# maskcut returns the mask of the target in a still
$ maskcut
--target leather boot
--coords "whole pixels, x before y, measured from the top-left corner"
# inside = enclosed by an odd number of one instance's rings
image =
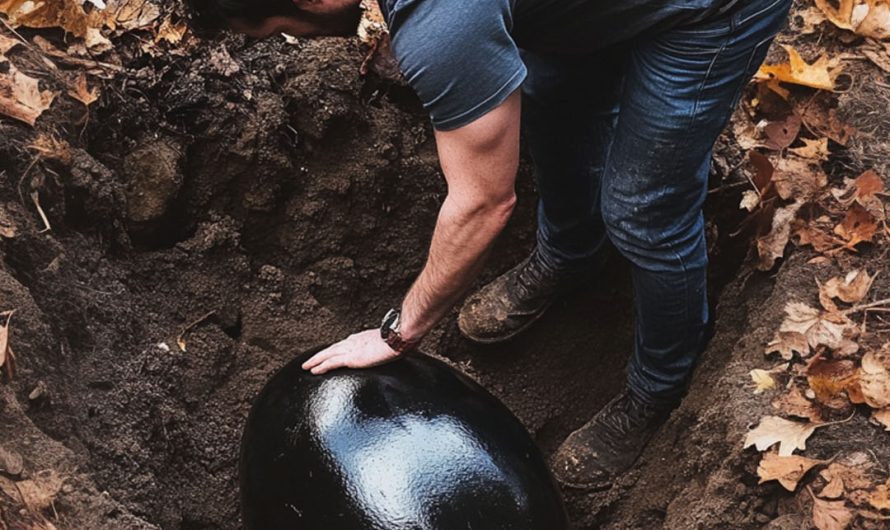
[[[526,329],[539,319],[565,289],[573,283],[577,276],[555,271],[545,265],[536,250],[520,264],[497,278],[467,299],[460,312],[458,319],[458,324],[462,334],[471,340],[480,343],[495,343],[508,340]]]
[[[652,437],[670,415],[670,408],[656,408],[637,399],[625,390],[611,401],[586,424],[571,434],[563,443],[553,458],[552,467],[557,480],[565,486],[582,489],[597,490],[609,488],[615,479],[632,466]]]

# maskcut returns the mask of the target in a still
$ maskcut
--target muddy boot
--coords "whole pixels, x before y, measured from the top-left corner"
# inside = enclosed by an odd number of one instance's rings
[[[458,319],[459,328],[463,335],[473,341],[480,343],[496,343],[510,339],[526,329],[539,319],[565,289],[575,278],[552,270],[543,264],[538,254],[535,250],[527,259],[509,271],[500,276],[467,299],[460,312]]]
[[[635,399],[625,390],[611,401],[586,424],[571,434],[563,443],[554,457],[552,467],[557,480],[564,485],[575,488],[598,490],[610,487],[614,479],[629,469],[637,459],[650,439],[669,416],[670,409],[656,409]]]

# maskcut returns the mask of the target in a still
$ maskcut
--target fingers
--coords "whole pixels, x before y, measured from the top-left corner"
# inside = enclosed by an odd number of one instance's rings
[[[311,369],[311,373],[314,375],[320,375],[332,370],[345,367],[348,365],[344,355],[335,357],[329,358]]]
[[[339,354],[338,343],[321,351],[313,356],[302,364],[302,368],[305,370],[310,370],[318,366],[329,359]]]

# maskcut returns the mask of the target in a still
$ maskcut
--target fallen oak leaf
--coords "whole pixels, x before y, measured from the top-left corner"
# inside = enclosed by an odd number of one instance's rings
[[[770,122],[766,124],[763,130],[768,139],[767,148],[778,150],[782,150],[790,146],[797,138],[801,128],[802,121],[800,116],[793,113],[783,120]]]
[[[32,512],[39,513],[52,505],[56,497],[64,484],[64,480],[58,473],[53,470],[49,470],[38,473],[31,479],[16,482],[15,484],[23,502]]]
[[[12,316],[15,312],[15,310],[11,310],[0,313],[0,317],[5,316],[6,320],[4,325],[0,327],[0,368],[5,368],[7,372],[9,379],[11,379],[13,375],[13,371],[14,355],[11,350],[9,344],[9,328]]]
[[[867,10],[854,8],[852,21],[854,22],[855,26],[854,32],[863,36],[881,40],[890,38],[890,7],[886,0],[866,0],[865,4],[856,7],[866,7]]]
[[[879,510],[890,510],[890,480],[887,483],[877,486],[873,492],[869,496],[868,501],[870,505]]]
[[[74,84],[68,91],[68,95],[80,102],[87,107],[96,101],[100,95],[100,91],[98,87],[89,88],[87,82],[86,76],[82,71],[74,83]]]
[[[20,41],[11,38],[4,35],[0,34],[0,55],[3,55],[14,47],[20,44]]]
[[[816,251],[821,253],[844,247],[845,242],[830,233],[831,227],[826,230],[821,227],[822,223],[815,221],[811,221],[795,220],[792,224],[792,234],[796,239],[796,244],[800,246],[810,245]]]
[[[783,394],[772,402],[773,407],[787,415],[809,420],[815,423],[822,423],[824,419],[818,406],[813,402],[806,398],[798,387],[794,386],[789,392]]]
[[[789,57],[788,63],[761,66],[754,78],[760,81],[767,81],[772,80],[824,90],[834,90],[835,84],[835,79],[840,72],[839,61],[830,59],[827,55],[823,55],[812,64],[806,62],[794,47],[787,45],[782,45]]]
[[[792,421],[776,416],[764,416],[758,426],[750,431],[746,437],[744,448],[755,446],[758,451],[765,451],[775,444],[779,443],[778,456],[791,456],[794,450],[806,450],[806,441],[816,429],[826,424],[801,423]]]
[[[826,463],[826,461],[817,460],[795,455],[787,456],[780,456],[774,452],[769,452],[764,455],[759,464],[757,470],[757,474],[760,480],[760,484],[774,480],[778,481],[780,485],[789,491],[794,491],[800,481],[809,470],[818,465]]]
[[[775,264],[776,260],[782,257],[791,235],[791,223],[804,203],[796,202],[790,205],[777,209],[772,220],[770,232],[758,238],[756,244],[758,258],[756,268],[762,271],[770,270]]]
[[[888,345],[885,345],[880,354],[870,351],[865,354],[862,359],[858,377],[859,389],[865,403],[875,409],[882,409],[890,407],[890,368],[890,358]]]
[[[814,159],[823,161],[827,160],[830,154],[828,143],[828,138],[811,139],[803,138],[802,140],[805,145],[802,147],[788,149],[789,151],[803,158]]]
[[[872,285],[877,274],[870,276],[866,270],[857,269],[851,271],[843,277],[833,277],[819,287],[827,297],[838,299],[846,303],[854,304],[859,302],[864,299]]]
[[[853,519],[853,512],[846,507],[845,501],[831,501],[820,499],[814,494],[810,488],[807,488],[814,502],[813,511],[813,525],[819,530],[845,530]]]
[[[775,174],[772,180],[779,196],[786,200],[792,199],[800,201],[808,200],[818,195],[828,184],[828,178],[819,165],[811,160],[790,156],[779,159],[775,167]]]
[[[755,386],[754,394],[760,394],[768,390],[774,389],[776,385],[775,381],[772,376],[770,371],[759,369],[752,369],[749,374],[751,377]]]
[[[5,115],[33,126],[40,115],[50,107],[56,96],[54,92],[47,90],[40,90],[38,80],[31,77],[21,72],[11,63],[4,63],[8,65],[8,72],[0,77],[0,114]]]
[[[806,336],[802,333],[791,331],[778,331],[773,339],[767,346],[764,353],[768,355],[772,353],[779,353],[782,358],[786,360],[791,360],[795,352],[803,356],[807,356],[811,350]]]
[[[845,240],[844,248],[855,251],[855,246],[864,242],[871,242],[877,230],[877,223],[875,217],[859,204],[855,203],[848,211],[843,221],[835,227],[833,232]]]
[[[849,405],[844,397],[844,393],[851,389],[858,390],[859,378],[859,372],[855,362],[848,360],[826,360],[818,356],[806,369],[807,382],[815,394],[818,401],[832,408],[842,408]]]
[[[188,28],[187,24],[181,22],[177,23],[173,23],[172,18],[167,16],[158,28],[155,38],[155,43],[165,41],[171,44],[176,44],[180,42],[187,32]]]
[[[868,170],[855,179],[844,179],[845,187],[832,189],[831,193],[840,204],[848,208],[856,202],[878,220],[884,220],[886,215],[882,201],[878,195],[884,193],[884,183],[880,176],[872,170]]]
[[[858,331],[856,326],[844,313],[838,312],[821,311],[801,302],[789,302],[785,308],[786,316],[780,327],[779,332],[795,332],[804,335],[810,348],[815,348],[819,346],[826,346],[833,349],[839,349],[848,347],[849,336],[854,336]]]

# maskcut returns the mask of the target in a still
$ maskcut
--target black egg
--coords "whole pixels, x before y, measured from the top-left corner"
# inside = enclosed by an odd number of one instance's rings
[[[504,405],[477,384],[444,363],[420,354],[369,370],[341,370],[315,377],[300,368],[308,353],[288,364],[269,381],[252,408],[243,437],[241,459],[241,500],[245,527],[249,530],[564,530],[568,525],[563,505],[544,459],[525,429]]]

